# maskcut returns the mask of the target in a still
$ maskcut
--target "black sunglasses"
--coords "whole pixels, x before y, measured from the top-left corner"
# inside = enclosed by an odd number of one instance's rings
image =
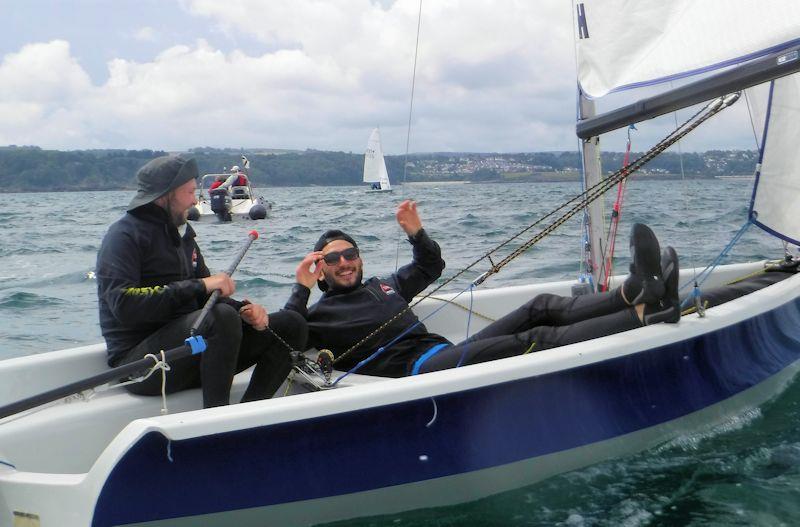
[[[350,261],[354,261],[359,257],[359,253],[358,249],[354,247],[350,247],[341,251],[333,251],[328,253],[323,256],[323,259],[327,265],[337,265],[340,261],[340,257],[344,257],[345,260]]]

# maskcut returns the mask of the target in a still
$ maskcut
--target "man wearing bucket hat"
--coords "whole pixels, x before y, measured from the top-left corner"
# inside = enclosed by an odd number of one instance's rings
[[[362,260],[356,241],[341,230],[327,230],[296,269],[296,286],[285,307],[297,311],[308,320],[309,346],[330,350],[339,369],[387,377],[400,377],[504,358],[599,337],[659,322],[678,322],[680,316],[677,287],[678,259],[674,249],[667,247],[662,256],[655,234],[644,224],[635,224],[631,232],[632,271],[623,286],[611,292],[570,297],[547,294],[538,295],[459,344],[453,344],[444,337],[430,332],[408,307],[413,298],[438,278],[445,267],[439,247],[424,230],[414,202],[406,200],[397,207],[396,218],[412,246],[413,261],[386,278],[373,277],[363,282]],[[317,303],[307,308],[311,288],[315,283],[324,293]]]
[[[306,322],[294,312],[285,311],[269,314],[261,305],[229,298],[235,290],[235,282],[225,273],[210,274],[195,239],[195,232],[186,222],[188,211],[195,203],[196,180],[199,176],[196,161],[178,156],[162,156],[149,161],[137,173],[138,190],[124,216],[110,227],[99,250],[96,269],[98,288],[100,326],[107,345],[109,365],[113,367],[180,345],[212,291],[220,290],[220,299],[212,309],[200,330],[207,343],[207,349],[201,354],[174,361],[166,375],[166,393],[202,386],[203,407],[228,405],[233,375],[255,364],[255,368],[242,402],[271,397],[290,369],[288,351],[271,333],[276,332],[295,349],[303,349],[307,336]],[[126,386],[130,392],[141,395],[157,395],[161,393],[161,375],[154,375],[143,381]]]

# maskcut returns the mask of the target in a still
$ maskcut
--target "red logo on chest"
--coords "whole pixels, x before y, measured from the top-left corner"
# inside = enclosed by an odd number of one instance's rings
[[[381,283],[380,286],[383,292],[388,295],[391,294],[395,294],[395,292],[389,285]]]

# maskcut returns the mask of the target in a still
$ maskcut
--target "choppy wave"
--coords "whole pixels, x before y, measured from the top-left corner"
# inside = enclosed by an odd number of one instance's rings
[[[720,435],[743,429],[762,417],[762,413],[760,408],[751,408],[739,414],[729,417],[724,421],[686,435],[681,435],[658,447],[653,451],[658,452],[677,448],[689,451],[692,450],[697,450],[702,442]]]
[[[67,302],[57,298],[25,292],[17,292],[0,298],[0,310],[24,310],[41,308],[46,305],[49,308],[66,305]]]
[[[88,282],[94,283],[95,279],[94,269],[72,271],[62,274],[52,274],[42,277],[23,279],[18,278],[11,282],[0,282],[0,291],[7,289],[19,289],[38,290],[44,288],[61,288]]]

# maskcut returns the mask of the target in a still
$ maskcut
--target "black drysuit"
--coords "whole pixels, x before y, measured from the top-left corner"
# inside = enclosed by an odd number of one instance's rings
[[[109,366],[136,361],[146,355],[179,346],[189,334],[189,329],[209,296],[201,279],[210,275],[195,239],[194,230],[188,224],[182,237],[164,209],[152,203],[131,210],[109,228],[98,254],[96,269],[101,329],[107,344]],[[200,331],[207,343],[207,350],[201,354],[172,362],[167,377],[167,393],[202,385],[204,407],[228,404],[233,375],[256,363],[256,368],[243,400],[253,400],[271,396],[290,370],[289,353],[268,331],[259,332],[242,322],[237,310],[244,304],[224,297],[213,307]],[[307,334],[304,320],[294,312],[278,312],[270,315],[269,326],[296,349],[304,348]],[[161,375],[154,375],[144,381],[127,387],[133,393],[155,395],[161,392]]]

